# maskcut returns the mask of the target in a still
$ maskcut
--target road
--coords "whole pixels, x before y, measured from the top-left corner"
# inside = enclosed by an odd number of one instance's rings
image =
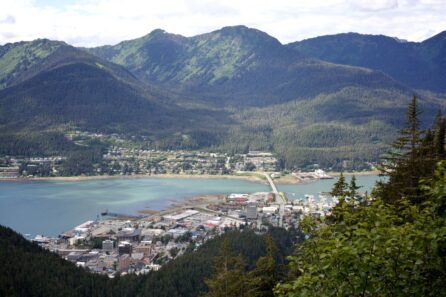
[[[276,200],[276,201],[279,205],[279,224],[277,224],[281,227],[283,227],[283,219],[285,206],[286,202],[284,197],[282,197],[277,189],[277,188],[272,179],[269,173],[264,173],[264,175],[266,178],[271,188],[273,193],[275,194]]]

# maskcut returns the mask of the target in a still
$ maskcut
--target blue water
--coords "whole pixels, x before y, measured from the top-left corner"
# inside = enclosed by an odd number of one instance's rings
[[[98,214],[107,209],[111,212],[130,214],[136,214],[138,210],[146,208],[157,210],[166,209],[173,201],[205,194],[228,194],[232,192],[245,192],[268,191],[268,186],[261,183],[240,180],[220,179],[168,179],[148,178],[146,179],[117,179],[73,181],[38,181],[16,182],[0,182],[0,224],[8,226],[24,234],[32,234],[57,235],[87,220],[96,219]]]
[[[174,201],[206,194],[221,194],[269,191],[269,187],[265,184],[241,180],[229,179],[187,179],[175,178],[169,179],[148,178],[144,179],[121,179],[70,181],[37,181],[15,182],[0,182],[0,224],[8,226],[23,234],[30,234],[57,235],[74,227],[85,221],[97,218],[98,214],[107,209],[111,212],[130,214],[136,214],[138,210],[146,208],[157,210],[165,209]],[[329,191],[335,180],[324,180],[309,184],[301,185],[279,185],[278,190],[287,192],[290,199],[307,194],[315,194],[322,191]],[[358,183],[370,188],[377,177],[358,177]]]
[[[279,191],[285,192],[289,200],[293,200],[303,198],[305,194],[311,194],[317,197],[318,193],[323,192],[330,192],[334,184],[337,180],[337,178],[329,180],[321,180],[314,182],[304,184],[292,185],[277,185]],[[369,194],[380,177],[376,176],[357,176],[357,185],[362,187],[357,191],[362,192],[368,191]],[[350,183],[351,177],[346,176],[346,182]]]

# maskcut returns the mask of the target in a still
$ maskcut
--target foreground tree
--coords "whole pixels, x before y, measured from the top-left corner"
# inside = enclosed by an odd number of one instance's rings
[[[398,203],[402,197],[408,198],[412,203],[419,204],[426,200],[426,196],[420,189],[420,181],[424,178],[432,176],[436,163],[444,158],[444,148],[445,126],[444,119],[439,115],[436,120],[432,131],[430,130],[425,131],[420,129],[419,117],[420,113],[416,97],[413,97],[407,112],[407,122],[405,127],[400,130],[400,136],[393,144],[391,150],[384,159],[381,168],[382,174],[389,177],[389,183],[379,182],[375,193],[379,196],[387,203]]]
[[[252,297],[270,297],[274,296],[273,291],[274,286],[279,280],[280,274],[279,272],[280,270],[276,262],[277,248],[271,236],[266,237],[267,250],[267,254],[264,256],[259,258],[256,263],[256,267],[247,274],[247,283],[248,287],[247,296]]]
[[[345,198],[348,194],[348,185],[343,174],[343,172],[341,172],[338,180],[334,185],[329,195],[340,198]]]
[[[380,184],[372,199],[368,203],[358,204],[342,199],[333,211],[333,215],[321,224],[308,216],[302,221],[301,226],[309,239],[299,246],[295,256],[291,257],[289,267],[292,278],[276,287],[275,291],[278,296],[446,296],[446,215],[446,160],[442,160],[436,138],[442,141],[440,136],[435,137],[436,133],[442,133],[439,128],[421,133],[418,128],[416,100],[415,97],[409,109],[409,125],[397,142],[401,149],[387,165],[389,180]]]
[[[205,282],[209,289],[205,297],[231,297],[246,296],[246,281],[245,264],[241,255],[236,256],[231,253],[229,242],[225,241],[222,247],[221,254],[216,258],[214,268],[214,273],[213,277],[206,279]]]
[[[358,186],[356,182],[356,178],[355,175],[353,175],[349,184],[348,189],[348,196],[355,201],[358,194],[358,190],[362,187],[360,186]]]
[[[300,276],[278,286],[276,292],[278,296],[446,296],[446,264],[445,260],[446,242],[446,216],[437,210],[445,202],[446,173],[445,162],[439,166],[436,179],[423,189],[432,199],[422,205],[414,205],[408,200],[402,199],[398,205],[386,205],[379,199],[366,206],[357,207],[354,212],[347,208],[343,213],[343,222],[310,229],[309,238],[298,250],[296,255],[290,258],[290,271],[301,275]]]

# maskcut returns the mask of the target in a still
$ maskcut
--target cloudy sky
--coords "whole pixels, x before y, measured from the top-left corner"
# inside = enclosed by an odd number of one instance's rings
[[[142,36],[157,28],[163,29],[169,32],[190,36],[215,30],[224,26],[241,24],[262,30],[277,38],[283,43],[300,40],[321,35],[345,32],[355,32],[373,34],[383,34],[413,41],[421,41],[446,29],[446,0],[266,0],[161,0],[156,1],[148,0],[0,0],[0,44],[11,42],[41,38],[58,39],[77,46],[93,46],[113,43]]]

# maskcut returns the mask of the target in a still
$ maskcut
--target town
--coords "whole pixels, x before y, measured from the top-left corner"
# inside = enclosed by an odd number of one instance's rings
[[[55,239],[37,235],[33,240],[43,247],[58,254],[62,257],[92,272],[103,274],[113,277],[130,273],[145,274],[152,270],[157,270],[164,264],[188,251],[196,249],[207,240],[227,231],[237,229],[250,228],[260,232],[266,232],[269,226],[276,226],[286,228],[297,228],[300,220],[304,215],[309,215],[319,218],[329,215],[331,210],[338,200],[327,193],[320,193],[318,197],[307,195],[294,200],[288,200],[284,193],[278,192],[269,174],[265,174],[272,191],[255,193],[235,193],[227,195],[215,195],[186,200],[182,205],[174,205],[169,209],[157,212],[149,211],[138,217],[110,213],[105,210],[97,220],[88,221],[65,232]]]
[[[98,176],[103,175],[144,175],[167,174],[212,175],[222,175],[229,174],[239,171],[279,171],[279,163],[276,157],[270,152],[251,151],[244,154],[233,154],[203,151],[167,150],[161,150],[148,148],[145,141],[128,139],[116,134],[107,135],[77,131],[67,135],[77,146],[87,146],[88,141],[102,141],[102,153],[93,160],[84,161],[77,159],[72,160],[74,156],[35,156],[31,157],[13,156],[0,156],[0,178],[35,177],[50,177],[80,175]]]

